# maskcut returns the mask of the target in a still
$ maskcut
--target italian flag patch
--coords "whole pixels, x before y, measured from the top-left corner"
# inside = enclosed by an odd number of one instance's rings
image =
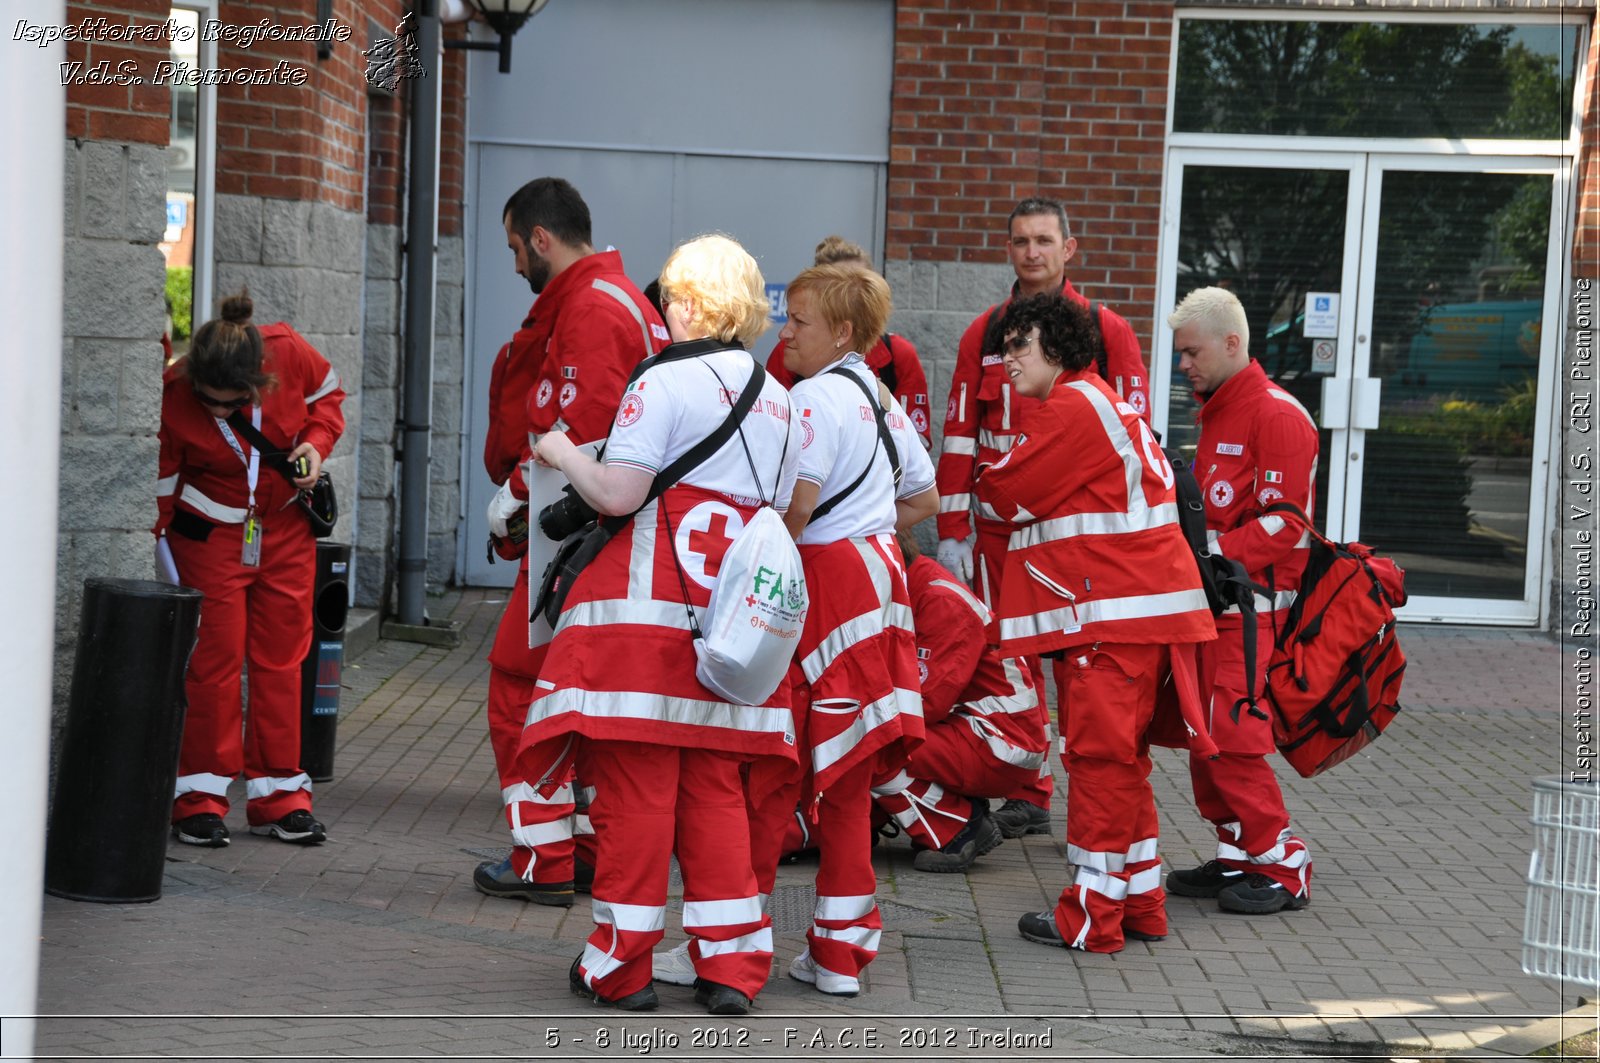
[[[1282,483],[1283,477],[1281,471],[1268,470],[1264,470],[1264,481],[1272,484]]]

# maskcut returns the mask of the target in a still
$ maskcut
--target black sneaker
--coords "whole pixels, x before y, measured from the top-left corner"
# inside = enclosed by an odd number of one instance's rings
[[[321,844],[326,838],[325,826],[306,810],[296,810],[271,823],[250,826],[250,833],[254,835],[273,836],[287,843],[307,846]]]
[[[1246,914],[1270,914],[1285,910],[1295,911],[1306,907],[1309,903],[1309,896],[1304,894],[1293,894],[1280,883],[1261,873],[1252,873],[1222,889],[1217,895],[1219,906],[1222,910]]]
[[[704,979],[695,979],[695,1002],[705,1006],[710,1015],[745,1015],[750,1011],[751,999],[739,991],[729,986]]]
[[[620,1010],[634,1012],[655,1010],[659,1005],[659,999],[652,985],[647,985],[642,989],[616,1000],[607,999],[584,984],[580,970],[581,956],[573,960],[569,973],[569,986],[572,994],[589,999],[598,1006],[616,1008]]]
[[[1019,919],[1018,928],[1020,935],[1027,940],[1063,948],[1067,947],[1054,920],[1053,911],[1043,911],[1023,914]]]
[[[525,881],[513,871],[510,856],[498,862],[486,861],[477,866],[473,875],[473,885],[481,892],[491,897],[517,899],[550,906],[571,907],[574,902],[574,885],[573,881],[542,883]]]
[[[998,811],[992,813],[992,817],[1004,838],[1012,839],[1030,835],[1051,833],[1050,817],[1046,809],[1022,799],[1013,798],[1006,801]]]
[[[1003,842],[1003,835],[992,814],[988,813],[986,803],[974,800],[970,818],[960,832],[940,849],[925,849],[915,853],[913,867],[920,871],[938,873],[952,873],[966,871],[978,857],[992,850]]]
[[[1227,867],[1216,860],[1211,860],[1197,868],[1172,870],[1166,877],[1165,886],[1170,893],[1180,896],[1202,898],[1216,897],[1227,887],[1243,880],[1244,872]]]
[[[221,817],[213,813],[202,813],[187,817],[172,824],[172,832],[176,839],[182,843],[196,846],[216,848],[227,847],[230,843],[230,834]]]

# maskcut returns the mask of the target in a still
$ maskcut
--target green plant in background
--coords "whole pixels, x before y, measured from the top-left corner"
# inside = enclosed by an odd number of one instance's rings
[[[169,266],[166,271],[165,294],[170,310],[172,325],[171,340],[176,341],[187,339],[192,331],[193,266]]]
[[[1531,454],[1538,382],[1530,376],[1518,386],[1501,388],[1502,402],[1489,403],[1466,400],[1454,395],[1443,400],[1433,409],[1384,415],[1385,429],[1400,435],[1415,436],[1435,436],[1448,439],[1464,454],[1522,457]]]

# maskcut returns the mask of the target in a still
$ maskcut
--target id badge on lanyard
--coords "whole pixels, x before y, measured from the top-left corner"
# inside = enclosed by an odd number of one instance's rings
[[[260,452],[259,448],[254,448],[249,458],[245,458],[242,446],[225,420],[218,418],[216,422],[222,434],[246,468],[249,499],[242,528],[241,553],[241,566],[253,568],[259,567],[261,560],[261,548],[264,531],[255,503],[255,491],[258,481]],[[259,433],[261,421],[261,409],[258,403],[252,412],[251,424]]]

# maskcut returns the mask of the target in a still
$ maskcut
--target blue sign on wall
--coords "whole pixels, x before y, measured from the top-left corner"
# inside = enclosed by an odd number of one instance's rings
[[[786,284],[774,283],[767,283],[765,287],[769,306],[769,320],[776,325],[783,325],[787,322]]]

